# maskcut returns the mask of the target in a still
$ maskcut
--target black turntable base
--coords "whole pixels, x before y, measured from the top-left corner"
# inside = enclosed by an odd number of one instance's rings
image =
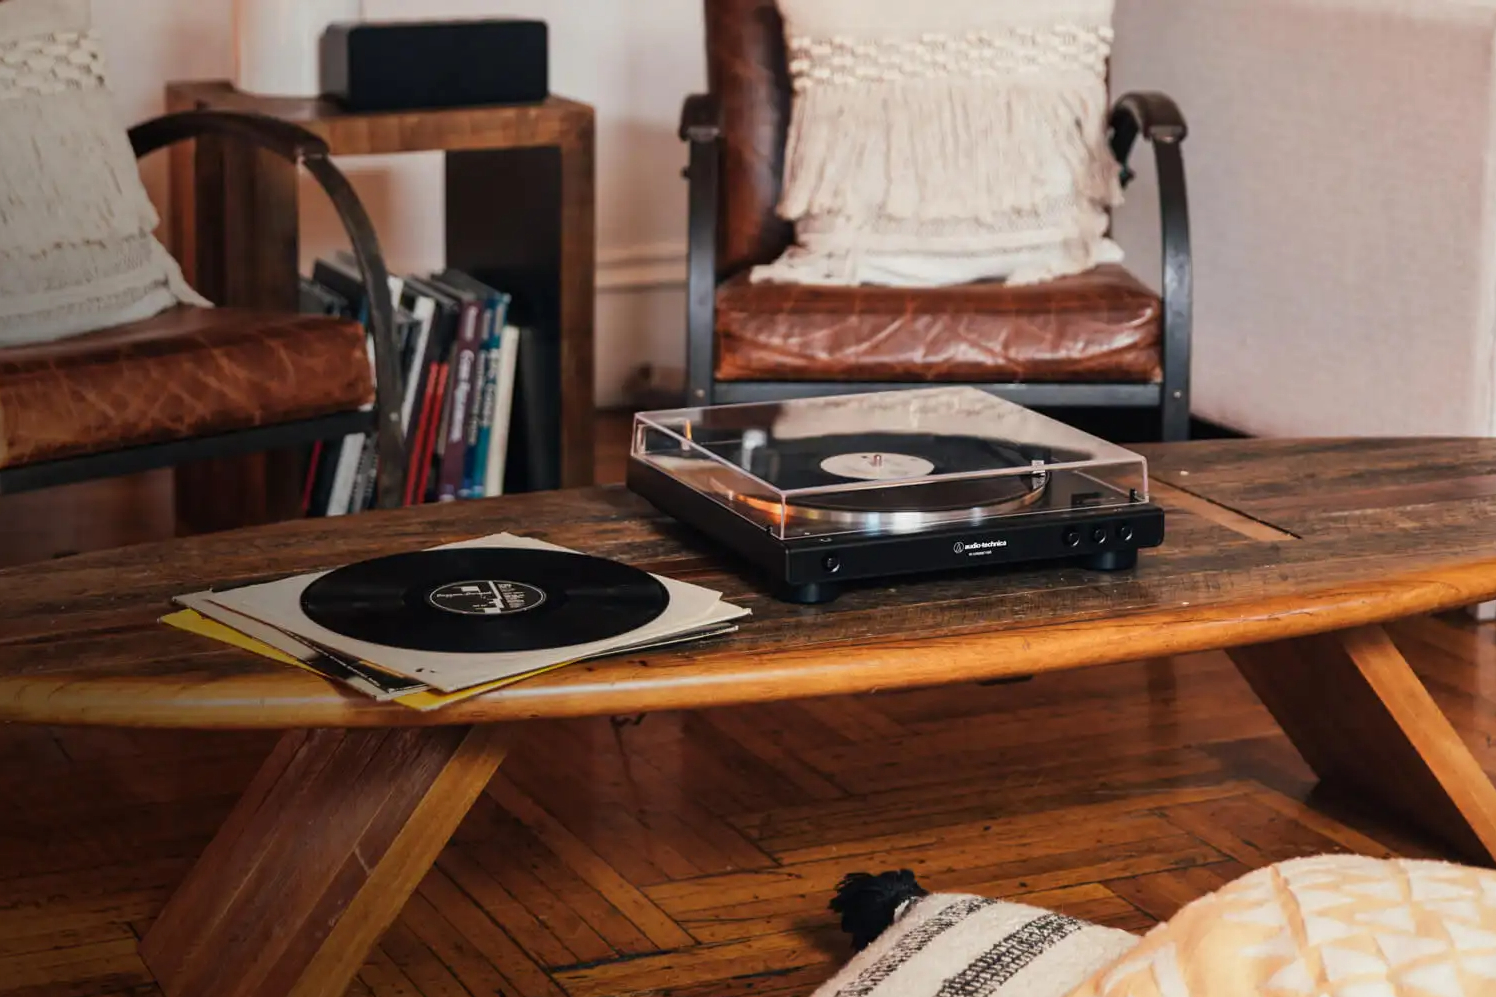
[[[944,522],[905,532],[862,532],[783,538],[649,463],[630,461],[627,486],[666,513],[695,528],[765,571],[778,597],[791,603],[818,604],[835,600],[846,583],[917,574],[1042,562],[1069,563],[1100,571],[1123,571],[1135,567],[1140,549],[1157,546],[1164,540],[1164,513],[1158,506],[1143,501],[1107,509],[1064,508],[1017,517],[993,517],[971,522]]]
[[[1163,543],[1164,511],[1148,502],[1145,458],[1005,400],[991,388],[951,386],[637,414],[627,481],[632,491],[763,569],[782,598],[803,604],[829,601],[846,582],[1023,563],[1070,563],[1110,572],[1136,566],[1139,549]]]

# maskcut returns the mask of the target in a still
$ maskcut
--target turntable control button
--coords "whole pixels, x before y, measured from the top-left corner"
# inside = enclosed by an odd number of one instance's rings
[[[1133,528],[1127,524],[1122,524],[1117,527],[1116,533],[1119,539],[1124,542],[1132,541],[1134,534]]]
[[[841,563],[839,559],[836,555],[832,554],[823,558],[822,564],[824,569],[829,573],[837,573],[841,568]]]
[[[1079,545],[1081,540],[1080,532],[1077,529],[1071,528],[1064,535],[1064,542],[1067,547],[1075,547]]]
[[[1105,527],[1098,526],[1094,528],[1091,533],[1091,537],[1092,541],[1099,544],[1105,542],[1107,538],[1107,532]]]

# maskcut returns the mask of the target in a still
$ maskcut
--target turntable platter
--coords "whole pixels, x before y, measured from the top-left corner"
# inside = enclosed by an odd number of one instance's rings
[[[758,446],[726,448],[718,454],[783,491],[880,482],[888,486],[789,496],[783,507],[778,500],[742,493],[726,475],[713,476],[710,487],[729,500],[778,517],[782,513],[786,520],[902,533],[942,524],[977,521],[1031,507],[1044,497],[1049,479],[1042,466],[1050,459],[1048,452],[1002,440],[930,434],[871,433],[779,441]],[[956,473],[1034,467],[1033,474],[921,483],[919,479]]]

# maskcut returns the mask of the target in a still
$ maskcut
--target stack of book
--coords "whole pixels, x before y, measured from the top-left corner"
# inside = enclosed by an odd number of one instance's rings
[[[510,321],[511,296],[456,269],[434,273],[391,277],[402,380],[401,422],[406,442],[406,505],[498,496],[508,491],[542,490],[559,486],[558,439],[559,356],[554,335]],[[310,516],[339,516],[373,508],[377,473],[377,448],[371,432],[313,446],[303,494],[303,511]],[[368,304],[356,262],[348,252],[318,260],[311,275],[301,280],[302,311],[358,320],[368,326]]]

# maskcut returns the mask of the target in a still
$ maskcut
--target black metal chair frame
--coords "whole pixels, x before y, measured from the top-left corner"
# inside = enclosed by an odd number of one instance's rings
[[[1110,116],[1110,142],[1126,187],[1135,175],[1127,165],[1139,135],[1151,142],[1155,152],[1162,224],[1163,377],[1161,383],[1093,383],[1031,382],[982,385],[1020,404],[1035,408],[1123,407],[1160,409],[1162,439],[1169,441],[1188,439],[1190,428],[1190,379],[1193,283],[1186,179],[1181,146],[1189,132],[1180,110],[1168,96],[1155,92],[1134,92],[1119,98]],[[714,95],[688,96],[683,108],[679,134],[689,145],[689,164],[684,173],[689,181],[688,338],[687,374],[688,402],[693,405],[725,404],[929,386],[910,382],[727,382],[715,380],[718,217],[720,201],[720,107]]]
[[[376,399],[373,411],[353,411],[196,438],[178,440],[0,469],[0,495],[134,473],[195,461],[304,445],[363,432],[377,433],[378,462],[377,507],[393,508],[403,504],[405,475],[404,442],[400,418],[402,388],[388,271],[371,220],[346,177],[331,161],[327,144],[314,133],[291,123],[263,115],[215,111],[190,111],[166,115],[141,123],[128,132],[137,159],[171,145],[205,135],[253,143],[307,169],[330,200],[351,241],[369,304],[369,323],[374,342]]]

